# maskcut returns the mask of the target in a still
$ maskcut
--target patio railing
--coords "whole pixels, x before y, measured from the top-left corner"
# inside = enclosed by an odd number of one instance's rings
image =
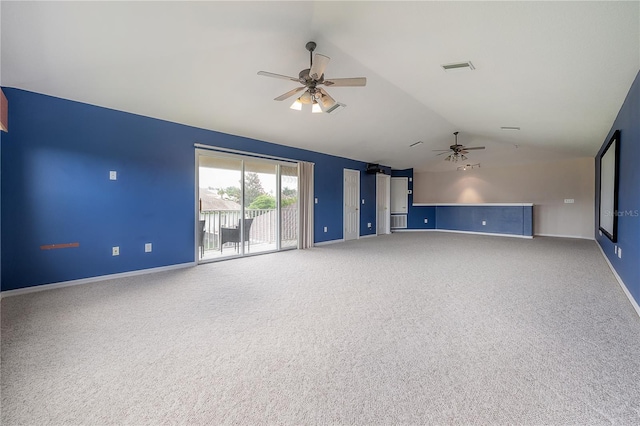
[[[241,210],[206,210],[200,212],[200,220],[205,220],[205,233],[203,242],[205,251],[210,250],[220,250],[219,242],[220,240],[220,227],[234,228],[239,226],[241,215]],[[252,245],[261,243],[274,244],[277,238],[276,227],[277,209],[245,209],[245,218],[254,218],[249,233],[249,238]],[[296,206],[288,206],[281,209],[281,240],[293,241],[297,241],[298,225],[298,212]]]

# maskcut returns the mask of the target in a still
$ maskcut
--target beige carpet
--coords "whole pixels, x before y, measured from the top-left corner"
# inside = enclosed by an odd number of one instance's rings
[[[83,424],[87,425],[206,424],[516,424],[535,425],[640,424],[640,320],[618,285],[593,241],[544,238],[531,240],[439,233],[407,233],[223,262],[191,268],[5,298],[2,302],[1,393],[2,425]]]

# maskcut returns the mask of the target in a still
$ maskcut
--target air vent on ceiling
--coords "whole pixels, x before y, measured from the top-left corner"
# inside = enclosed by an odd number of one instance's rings
[[[336,102],[335,104],[326,110],[325,109],[325,113],[334,114],[340,111],[346,107],[346,105],[339,102]]]
[[[475,68],[473,64],[469,61],[465,62],[456,63],[441,65],[444,70],[444,71],[448,72],[455,71],[475,70]]]

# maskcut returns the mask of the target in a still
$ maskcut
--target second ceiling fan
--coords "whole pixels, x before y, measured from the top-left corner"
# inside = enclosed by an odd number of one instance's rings
[[[485,149],[485,146],[477,147],[466,147],[462,145],[458,144],[457,138],[459,133],[457,131],[453,133],[455,136],[455,143],[446,150],[432,150],[435,151],[444,151],[437,155],[449,154],[445,159],[445,161],[449,161],[456,162],[460,160],[466,160],[467,158],[465,155],[471,150],[478,150]]]
[[[366,86],[366,77],[326,79],[324,75],[325,69],[330,60],[330,57],[320,54],[313,54],[316,47],[316,43],[311,41],[306,44],[306,48],[310,53],[310,68],[300,71],[298,78],[273,73],[259,70],[258,75],[289,80],[302,84],[302,86],[291,90],[275,98],[276,101],[282,101],[302,92],[302,93],[291,106],[292,109],[300,110],[303,104],[312,104],[312,112],[321,112],[332,113],[347,105],[338,102],[329,95],[325,89],[319,86],[351,87]]]

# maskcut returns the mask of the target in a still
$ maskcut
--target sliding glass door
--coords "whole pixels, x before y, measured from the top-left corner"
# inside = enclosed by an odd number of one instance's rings
[[[199,262],[204,262],[298,247],[298,168],[297,164],[260,159],[204,150],[196,150],[198,192],[196,242]]]
[[[278,165],[252,160],[245,161],[244,186],[245,226],[251,228],[247,235],[245,252],[255,253],[279,249],[276,243],[277,217],[277,181]]]
[[[198,172],[198,208],[197,239],[199,258],[201,260],[217,258],[223,258],[240,255],[242,249],[239,226],[241,225],[242,211],[242,161],[238,159],[200,155],[199,159]]]

